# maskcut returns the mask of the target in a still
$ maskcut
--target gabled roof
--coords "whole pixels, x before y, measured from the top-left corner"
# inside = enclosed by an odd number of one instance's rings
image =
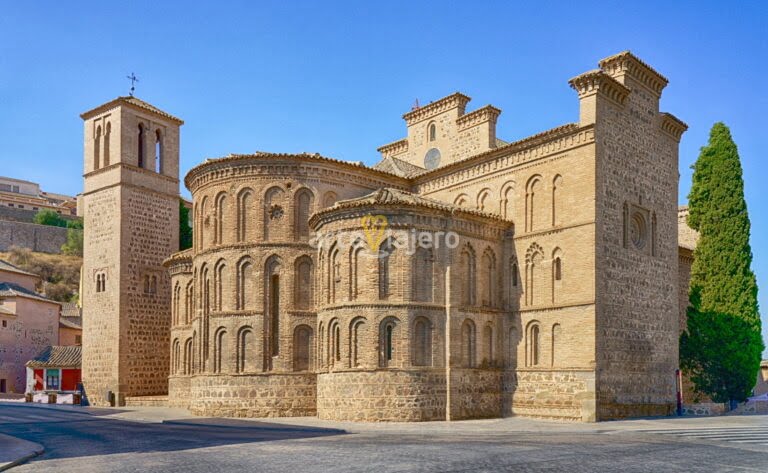
[[[160,116],[170,119],[180,125],[184,123],[182,120],[168,113],[163,111],[152,105],[133,96],[120,96],[113,100],[81,114],[81,118],[85,120],[93,116],[120,105],[126,105],[153,113]]]
[[[81,358],[82,350],[81,346],[50,346],[45,348],[42,352],[33,359],[26,363],[26,366],[32,368],[81,368]]]
[[[4,260],[0,260],[0,271],[4,271],[11,272],[24,275],[36,277],[36,278],[40,279],[40,276],[30,272],[25,271],[10,263]]]
[[[385,157],[372,168],[378,170],[406,178],[411,178],[426,171],[426,169],[416,165],[407,162],[398,158],[392,157]]]
[[[82,313],[81,312],[81,308],[74,302],[62,302],[61,317],[74,318],[81,317]]]
[[[81,330],[82,328],[82,321],[81,317],[60,317],[59,322],[59,326],[62,327]]]
[[[17,284],[6,282],[2,282],[0,285],[0,297],[23,297],[56,304],[61,305],[61,303],[55,301],[33,291],[31,291]]]

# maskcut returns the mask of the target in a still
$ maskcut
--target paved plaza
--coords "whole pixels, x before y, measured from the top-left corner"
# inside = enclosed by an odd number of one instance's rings
[[[44,446],[44,453],[11,470],[15,472],[77,471],[82,472],[128,472],[143,471],[191,472],[268,471],[282,472],[329,471],[419,471],[436,472],[459,471],[635,471],[694,472],[733,471],[768,472],[768,416],[648,419],[591,424],[561,423],[515,418],[468,421],[400,424],[327,422],[312,418],[261,420],[220,419],[192,417],[184,410],[155,408],[109,409],[57,407],[0,402],[0,433]]]

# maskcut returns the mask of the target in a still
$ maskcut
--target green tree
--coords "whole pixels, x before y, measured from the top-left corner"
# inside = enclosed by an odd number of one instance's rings
[[[36,213],[33,220],[34,223],[42,225],[54,226],[63,227],[67,227],[67,221],[61,217],[58,213],[52,210],[48,209],[44,209]]]
[[[74,256],[83,256],[83,242],[84,234],[83,230],[84,228],[83,221],[78,219],[79,220],[71,220],[67,222],[67,242],[60,248],[63,254]]]
[[[180,198],[179,205],[179,251],[181,251],[192,247],[193,239],[192,229],[189,223],[189,209],[185,206],[184,201]]]
[[[734,403],[746,399],[754,386],[764,345],[761,335],[761,324],[758,310],[756,278],[751,269],[752,254],[749,242],[750,224],[744,197],[742,170],[736,145],[733,141],[729,129],[722,123],[716,123],[711,130],[708,145],[702,148],[698,159],[693,166],[693,182],[689,198],[689,213],[688,224],[701,235],[695,249],[691,277],[687,330],[681,335],[680,348],[681,366],[690,376],[698,391],[711,397],[713,401]]]

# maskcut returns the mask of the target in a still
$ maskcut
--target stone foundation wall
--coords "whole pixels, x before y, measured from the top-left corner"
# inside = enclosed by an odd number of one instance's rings
[[[189,383],[189,409],[194,415],[228,417],[275,417],[316,416],[316,375],[312,373],[282,374],[273,374],[225,375],[196,375],[191,377]],[[172,398],[183,391],[183,383],[176,383],[179,377],[173,377]],[[168,403],[173,405],[180,400],[173,400]]]
[[[172,376],[169,376],[168,407],[189,408],[190,404],[191,390],[191,376]]]
[[[595,421],[595,375],[593,371],[575,370],[551,370],[523,370],[516,372],[510,371],[504,372],[504,416],[519,415],[529,417],[579,421]]]
[[[27,248],[33,251],[38,252],[57,254],[61,253],[61,247],[67,240],[67,229],[60,227],[27,223],[15,221],[0,220],[0,251],[7,251],[14,246],[22,248]]]
[[[446,392],[445,369],[426,368],[405,370],[395,369],[327,373],[318,375],[318,417],[327,420],[375,421],[428,421],[445,419]],[[465,369],[455,369],[452,374],[452,419],[499,417],[501,413],[501,372],[493,370]]]

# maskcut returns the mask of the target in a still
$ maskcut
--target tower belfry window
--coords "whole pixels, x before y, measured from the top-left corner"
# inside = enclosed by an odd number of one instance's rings
[[[155,148],[155,170],[157,173],[161,173],[163,169],[162,162],[162,142],[160,129],[156,131]]]
[[[138,129],[138,167],[143,168],[145,167],[144,144],[145,139],[144,134],[144,129],[143,124],[139,124]]]

